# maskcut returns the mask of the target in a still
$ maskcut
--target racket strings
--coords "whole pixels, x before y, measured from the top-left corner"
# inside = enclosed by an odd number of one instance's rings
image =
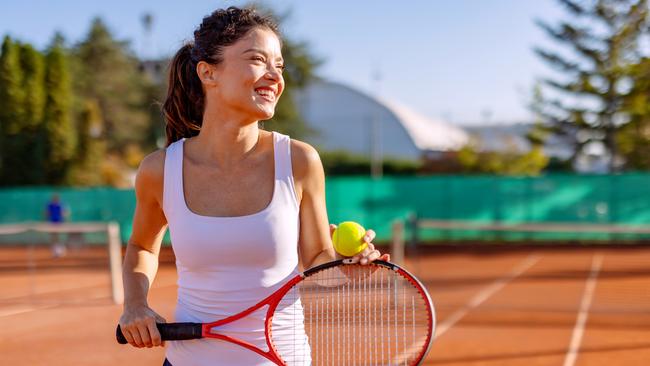
[[[306,278],[284,296],[276,310],[271,323],[271,339],[277,353],[289,365],[414,365],[428,345],[431,321],[428,301],[415,285],[399,273],[383,266],[345,265],[322,270]]]

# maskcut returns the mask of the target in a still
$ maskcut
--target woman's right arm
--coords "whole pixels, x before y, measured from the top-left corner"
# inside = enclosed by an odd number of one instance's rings
[[[147,297],[150,286],[154,279],[158,268],[158,259],[162,240],[167,226],[167,222],[162,209],[165,151],[161,150],[148,155],[141,163],[136,176],[135,188],[136,198],[136,206],[133,220],[132,233],[127,245],[123,268],[123,277],[125,297],[123,313],[119,322],[122,331],[129,344],[136,347],[150,347],[162,345],[159,332],[156,327],[156,322],[166,322],[163,318],[149,307]]]

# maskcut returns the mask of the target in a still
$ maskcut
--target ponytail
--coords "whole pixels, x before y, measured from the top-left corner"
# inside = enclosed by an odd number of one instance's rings
[[[167,146],[176,141],[198,135],[202,124],[204,104],[204,96],[201,82],[196,72],[196,63],[192,59],[192,44],[188,43],[181,47],[175,55],[169,67],[168,89],[166,98],[162,108],[164,117],[166,121],[166,126]]]

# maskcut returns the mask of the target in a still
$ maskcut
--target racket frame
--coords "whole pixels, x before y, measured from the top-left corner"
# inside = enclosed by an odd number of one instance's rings
[[[341,259],[322,264],[309,269],[295,276],[272,294],[249,308],[231,316],[209,323],[193,323],[201,326],[201,335],[196,334],[194,339],[207,338],[219,339],[233,343],[248,349],[264,357],[278,365],[285,366],[286,364],[280,357],[278,352],[272,342],[272,322],[274,313],[281,300],[288,291],[306,278],[326,269],[351,264],[350,259]],[[264,323],[265,327],[265,335],[268,351],[264,351],[252,344],[237,338],[222,334],[211,332],[213,328],[234,322],[247,316],[263,307],[268,306]],[[417,365],[423,360],[430,350],[435,330],[435,310],[430,296],[421,282],[402,267],[392,263],[380,260],[375,260],[366,266],[381,266],[392,270],[398,273],[413,285],[427,302],[428,320],[428,333],[425,346],[417,357]],[[118,339],[123,336],[118,324]],[[166,324],[157,324],[160,328]]]

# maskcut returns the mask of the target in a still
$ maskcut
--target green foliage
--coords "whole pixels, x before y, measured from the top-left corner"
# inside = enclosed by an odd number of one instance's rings
[[[549,164],[549,159],[544,153],[542,146],[533,146],[528,152],[520,152],[516,148],[511,147],[504,151],[495,152],[493,151],[485,152],[480,150],[480,146],[476,144],[468,144],[458,151],[457,157],[458,161],[463,168],[463,173],[474,173],[502,175],[531,176],[539,175]]]
[[[154,83],[153,81],[147,81],[143,87],[144,91],[145,112],[147,113],[148,124],[142,145],[145,151],[153,151],[163,146],[166,142],[165,127],[165,121],[161,110],[162,106],[160,101],[164,100],[166,92],[166,86],[163,82],[162,85]]]
[[[545,123],[543,113],[544,101],[544,97],[541,85],[536,84],[533,89],[533,96],[529,107],[536,117],[532,127],[525,136],[528,142],[534,147],[544,147],[553,131],[553,127]]]
[[[3,41],[0,61],[0,181],[2,185],[13,185],[20,184],[25,180],[22,173],[24,162],[20,156],[24,151],[24,146],[21,142],[21,133],[24,127],[25,117],[25,91],[23,87],[23,71],[21,67],[21,54],[20,45],[6,36]]]
[[[100,109],[103,113],[104,128],[109,150],[119,152],[126,146],[132,143],[142,144],[146,139],[150,122],[147,107],[151,101],[145,100],[146,94],[146,82],[142,74],[138,70],[138,61],[128,48],[128,42],[115,40],[107,27],[99,17],[92,21],[90,30],[84,39],[72,49],[74,60],[74,87],[76,95],[94,99],[98,102]],[[79,103],[83,105],[83,98]]]
[[[69,177],[69,182],[74,185],[81,186],[96,186],[104,183],[102,172],[102,165],[104,156],[106,152],[106,144],[102,132],[103,128],[102,115],[97,101],[92,99],[87,99],[79,119],[78,130],[78,143],[74,161],[72,165]]]
[[[320,155],[326,175],[328,176],[347,175],[370,175],[371,171],[371,163],[369,158],[365,156],[353,154],[343,151],[332,151],[330,152],[321,152]],[[383,173],[386,175],[412,175],[417,173],[421,167],[421,163],[414,161],[389,158],[383,160]]]
[[[630,68],[630,74],[633,75],[634,84],[629,93],[625,96],[623,104],[623,109],[629,117],[629,122],[621,128],[617,136],[617,142],[621,155],[626,159],[626,165],[629,169],[640,170],[650,170],[650,58],[645,58],[639,63]]]
[[[44,115],[45,123],[45,151],[47,184],[60,185],[66,183],[66,176],[75,152],[77,138],[74,129],[71,113],[72,94],[71,83],[65,52],[61,46],[55,44],[48,51],[46,57],[46,73],[45,78],[46,100]]]
[[[15,136],[21,131],[21,122],[25,113],[23,109],[25,96],[23,86],[23,73],[20,61],[20,47],[18,43],[12,41],[10,37],[5,36],[2,46],[2,53],[0,57],[0,97],[0,115],[3,131],[9,136]]]
[[[165,128],[159,103],[165,96],[166,83],[152,80],[140,70],[140,62],[129,48],[129,42],[116,40],[102,20],[96,17],[92,22],[89,32],[82,40],[69,48],[61,34],[55,34],[49,48],[44,52],[39,52],[29,45],[12,41],[8,36],[4,38],[0,63],[0,185],[44,184],[55,185],[65,184],[87,186],[104,184],[125,186],[128,171],[137,167],[145,152],[157,149]],[[310,55],[306,44],[284,39],[283,50],[287,68],[284,75],[287,86],[279,103],[273,120],[267,122],[269,127],[297,138],[305,137],[309,132],[296,107],[291,91],[303,86],[314,77],[314,71],[319,61]]]
[[[36,129],[42,124],[43,114],[43,110],[45,103],[45,94],[44,85],[45,66],[43,56],[29,44],[23,44],[21,47],[21,67],[23,74],[23,79],[22,86],[25,93],[24,109],[25,117],[25,128]]]
[[[562,21],[553,26],[539,20],[537,24],[557,43],[570,49],[574,56],[570,59],[557,52],[537,47],[536,52],[541,59],[564,75],[563,81],[547,79],[545,85],[559,95],[545,100],[539,112],[555,133],[571,139],[574,151],[574,158],[582,154],[585,147],[593,143],[603,144],[610,156],[617,157],[611,160],[610,169],[616,169],[616,158],[620,156],[616,136],[626,123],[618,117],[624,112],[622,101],[627,93],[619,87],[634,76],[630,74],[630,66],[639,63],[640,40],[648,31],[648,7],[647,0],[602,0],[595,2],[580,2],[573,0],[558,0],[572,17],[570,21]],[[593,103],[583,104],[586,99]],[[566,100],[577,101],[572,104]]]
[[[23,126],[20,135],[20,143],[22,151],[20,155],[24,162],[29,162],[29,169],[21,169],[22,184],[41,184],[45,183],[45,164],[44,143],[45,135],[43,115],[45,104],[45,90],[44,86],[45,76],[45,63],[43,55],[30,45],[24,43],[21,47],[21,62],[23,74],[23,89],[25,93]]]

